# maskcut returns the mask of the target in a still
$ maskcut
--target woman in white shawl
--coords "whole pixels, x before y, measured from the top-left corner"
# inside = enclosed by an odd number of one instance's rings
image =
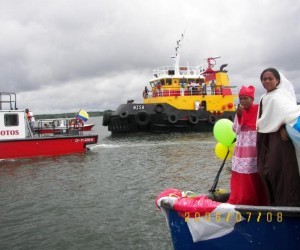
[[[262,72],[260,78],[263,85],[267,92],[261,97],[257,123],[257,132],[258,130],[257,140],[258,170],[266,186],[269,196],[269,201],[270,205],[281,206],[300,206],[300,179],[298,167],[298,163],[295,148],[291,138],[299,141],[300,133],[292,127],[297,125],[297,120],[300,115],[300,106],[297,105],[295,93],[292,84],[281,74],[275,68],[268,68]],[[298,145],[295,142],[296,150]]]

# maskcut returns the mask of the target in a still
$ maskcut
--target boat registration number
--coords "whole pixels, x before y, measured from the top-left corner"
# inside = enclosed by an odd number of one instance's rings
[[[140,104],[136,104],[138,105],[134,105],[132,106],[133,110],[144,110],[145,106],[144,108],[144,105]]]
[[[76,144],[78,142],[94,142],[94,138],[83,138],[81,139],[75,139]]]

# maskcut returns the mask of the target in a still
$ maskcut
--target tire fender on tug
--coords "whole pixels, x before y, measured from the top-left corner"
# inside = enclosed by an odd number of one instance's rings
[[[127,111],[125,111],[121,113],[120,116],[122,119],[126,119],[129,115],[129,112]]]
[[[155,108],[155,112],[157,113],[159,113],[163,112],[164,109],[162,104],[156,104],[154,110]]]
[[[172,112],[169,116],[168,114],[168,121],[173,124],[177,123],[178,119],[177,115],[173,113]]]
[[[209,123],[214,124],[215,124],[216,120],[216,117],[214,115],[210,115],[208,119]]]
[[[234,121],[234,117],[232,115],[228,115],[227,118],[228,119],[233,122]]]
[[[199,119],[197,115],[193,114],[192,114],[188,116],[188,121],[192,124],[197,124],[199,121]]]
[[[135,120],[138,125],[143,126],[148,125],[150,121],[150,114],[145,111],[141,111],[137,113],[135,117]]]
[[[109,111],[105,111],[103,116],[102,125],[104,126],[108,126],[110,123],[110,118],[111,112]]]

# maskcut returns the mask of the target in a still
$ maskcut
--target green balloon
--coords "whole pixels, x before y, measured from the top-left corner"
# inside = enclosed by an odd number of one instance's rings
[[[234,132],[232,128],[233,124],[233,122],[228,119],[226,119],[224,118],[217,121],[214,126],[213,131],[214,136],[218,142],[227,147],[231,146],[234,141],[235,137],[236,139],[236,135]]]

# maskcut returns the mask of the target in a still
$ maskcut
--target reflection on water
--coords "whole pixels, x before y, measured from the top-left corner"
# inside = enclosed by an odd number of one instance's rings
[[[96,125],[93,132],[99,133],[99,141],[97,145],[91,146],[87,153],[56,157],[44,157],[11,161],[0,161],[0,239],[1,249],[172,249],[170,237],[164,218],[155,206],[154,201],[159,192],[170,187],[202,193],[210,189],[216,174],[222,162],[214,156],[214,149],[216,142],[211,133],[196,134],[198,133],[155,135],[144,134],[125,136],[111,136],[106,127],[101,126],[102,122],[101,118],[91,118]],[[219,187],[228,187],[229,172],[223,171],[220,178]],[[231,166],[229,161],[226,166]]]

